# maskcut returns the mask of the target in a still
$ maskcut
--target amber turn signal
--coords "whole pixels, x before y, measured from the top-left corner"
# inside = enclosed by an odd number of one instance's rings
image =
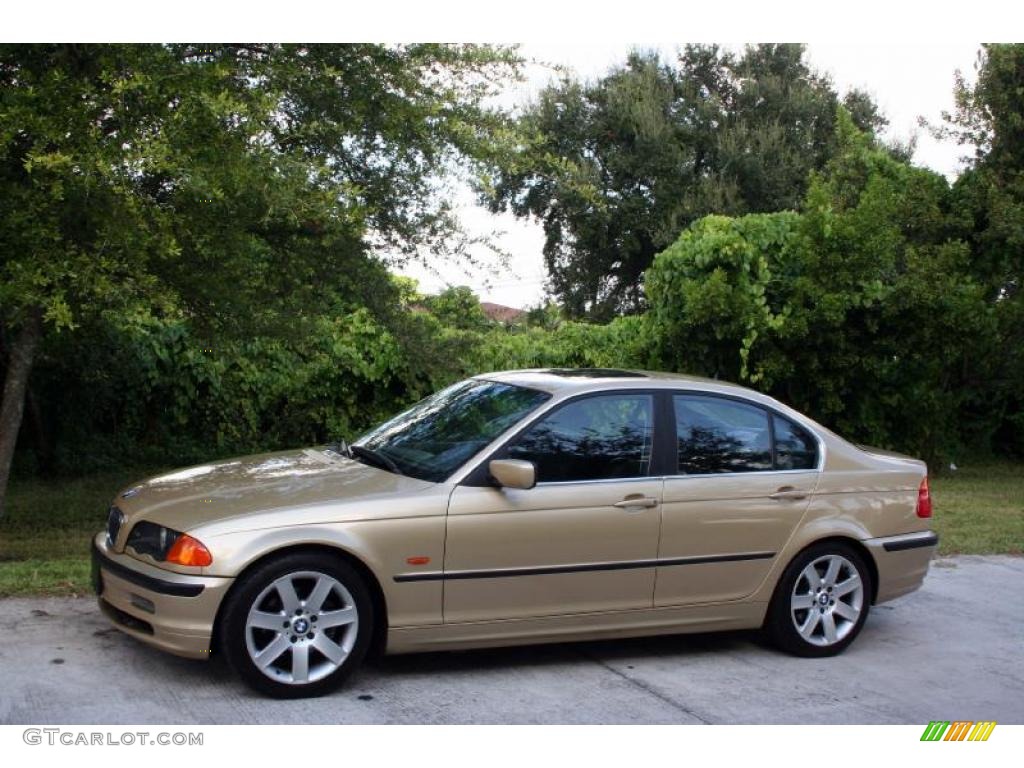
[[[198,540],[186,534],[182,534],[177,539],[166,557],[166,562],[187,566],[208,566],[212,564],[213,558],[208,549]]]

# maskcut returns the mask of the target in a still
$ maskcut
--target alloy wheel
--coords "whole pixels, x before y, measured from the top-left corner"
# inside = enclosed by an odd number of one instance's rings
[[[317,571],[302,571],[287,574],[275,580],[260,593],[250,608],[245,623],[246,648],[253,663],[265,676],[277,682],[298,685],[315,682],[328,676],[340,667],[352,651],[358,634],[359,618],[355,601],[347,588],[334,577]]]
[[[850,560],[840,554],[829,554],[816,559],[806,566],[796,579],[790,601],[790,612],[793,623],[801,637],[809,643],[822,647],[831,646],[843,640],[856,626],[864,607],[864,585],[858,570]]]

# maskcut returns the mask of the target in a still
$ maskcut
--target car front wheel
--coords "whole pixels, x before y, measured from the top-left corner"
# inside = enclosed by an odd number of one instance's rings
[[[798,555],[783,573],[770,606],[766,627],[775,645],[788,652],[804,657],[822,657],[838,654],[851,644],[862,628],[868,615],[871,590],[870,573],[859,553],[846,544],[826,542],[808,548]]]
[[[374,618],[369,592],[358,572],[342,560],[321,553],[309,554],[295,553],[276,558],[259,566],[240,583],[229,599],[221,625],[220,642],[229,663],[251,688],[278,698],[293,698],[322,695],[338,687],[361,663],[369,646]]]

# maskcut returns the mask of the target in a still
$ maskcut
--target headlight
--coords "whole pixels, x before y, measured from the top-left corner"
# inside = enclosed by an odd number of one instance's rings
[[[125,545],[141,555],[148,555],[160,562],[168,562],[188,566],[208,566],[212,564],[212,556],[208,549],[198,540],[186,534],[146,521],[141,521],[134,526]]]
[[[123,512],[116,506],[111,506],[108,511],[107,528],[107,540],[108,546],[112,548],[116,543],[119,532],[124,520]]]
[[[132,548],[137,554],[150,556],[157,561],[164,561],[181,533],[148,521],[141,521],[133,527],[126,543],[126,548]]]

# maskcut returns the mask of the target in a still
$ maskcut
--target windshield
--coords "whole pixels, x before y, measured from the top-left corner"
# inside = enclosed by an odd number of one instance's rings
[[[391,461],[402,474],[433,482],[443,481],[470,458],[550,397],[547,393],[523,387],[483,380],[470,379],[453,385],[431,396],[364,435],[353,444],[383,456],[382,465]]]

